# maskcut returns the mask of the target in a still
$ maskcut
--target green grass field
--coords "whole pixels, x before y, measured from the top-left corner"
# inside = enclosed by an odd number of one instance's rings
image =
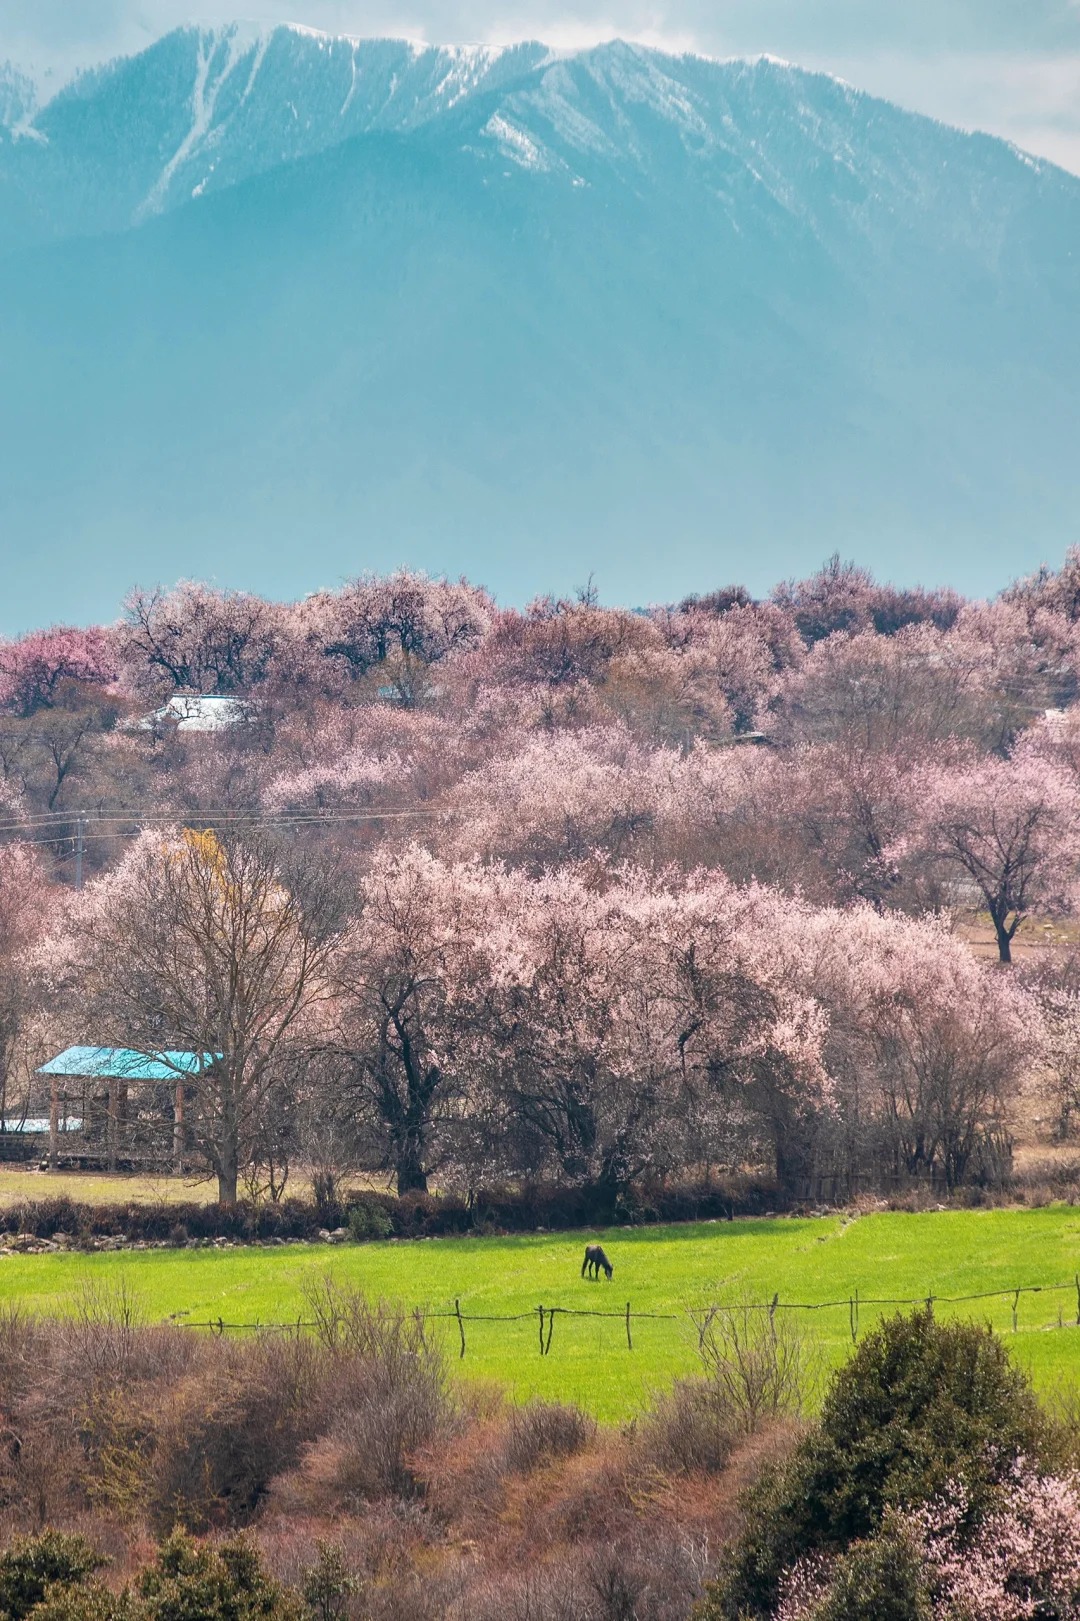
[[[182,1313],[181,1319],[252,1324],[289,1321],[305,1314],[304,1285],[326,1271],[376,1297],[446,1311],[458,1297],[464,1314],[533,1313],[525,1322],[468,1323],[465,1375],[504,1382],[519,1397],[535,1394],[577,1401],[606,1421],[629,1417],[674,1375],[694,1367],[694,1343],[685,1307],[744,1295],[759,1301],[844,1302],[839,1307],[798,1314],[830,1363],[851,1351],[848,1297],[920,1297],[1072,1282],[1080,1268],[1080,1209],[1057,1206],[1040,1209],[763,1220],[612,1231],[600,1235],[615,1266],[614,1281],[590,1284],[578,1277],[585,1235],[562,1234],[363,1245],[0,1257],[0,1300],[47,1313],[65,1313],[89,1284],[109,1288],[123,1280],[151,1321]],[[1042,1390],[1080,1381],[1080,1334],[1075,1286],[1064,1293],[1021,1296],[1016,1333],[1012,1330],[1012,1297],[937,1308],[941,1316],[955,1311],[994,1323]],[[556,1317],[549,1356],[539,1357],[536,1305],[624,1312],[628,1300],[634,1312],[675,1313],[675,1320],[634,1321],[631,1352],[622,1319]],[[439,1326],[456,1358],[459,1331],[452,1320]],[[859,1328],[864,1331],[882,1312],[863,1305]]]

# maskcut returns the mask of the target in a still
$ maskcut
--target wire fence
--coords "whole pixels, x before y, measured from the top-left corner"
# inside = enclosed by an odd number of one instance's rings
[[[848,1297],[814,1302],[782,1300],[777,1292],[769,1301],[715,1301],[671,1311],[636,1310],[628,1300],[623,1308],[609,1310],[540,1304],[522,1311],[503,1313],[465,1312],[456,1298],[453,1309],[416,1308],[423,1321],[444,1321],[458,1328],[459,1359],[465,1359],[467,1347],[466,1325],[536,1323],[539,1356],[550,1354],[556,1318],[617,1321],[624,1324],[627,1348],[633,1351],[633,1323],[678,1322],[695,1324],[701,1342],[714,1318],[725,1313],[767,1313],[771,1323],[779,1313],[846,1311],[851,1341],[857,1344],[861,1311],[921,1307],[933,1312],[937,1306],[960,1306],[982,1302],[997,1302],[1010,1309],[1012,1332],[1019,1332],[1020,1301],[1025,1295],[1070,1296],[1069,1320],[1059,1307],[1057,1321],[1040,1325],[1045,1329],[1080,1328],[1080,1273],[1072,1281],[1056,1284],[1029,1284],[961,1294],[929,1294],[909,1297],[860,1295],[857,1289]],[[288,1322],[227,1322],[222,1318],[183,1322],[176,1313],[176,1326],[205,1330],[220,1336],[232,1332],[302,1332],[320,1329],[322,1323],[300,1317]]]

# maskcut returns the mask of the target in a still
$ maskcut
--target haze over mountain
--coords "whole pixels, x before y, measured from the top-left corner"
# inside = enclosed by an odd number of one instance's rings
[[[616,43],[561,57],[539,44],[451,50],[239,27],[186,31],[78,80],[35,113],[31,87],[15,72],[0,73],[0,529],[8,563],[2,627],[111,614],[126,585],[196,573],[285,596],[400,561],[477,577],[510,599],[595,574],[604,597],[641,603],[738,576],[759,587],[838,548],[888,574],[987,590],[1075,540],[1080,477],[1080,180],[985,136],[969,136],[774,60],[720,63]]]

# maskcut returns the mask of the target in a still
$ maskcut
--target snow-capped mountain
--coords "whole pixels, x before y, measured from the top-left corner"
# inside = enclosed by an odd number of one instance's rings
[[[512,595],[595,571],[607,593],[641,601],[738,573],[762,583],[840,546],[903,576],[948,574],[960,550],[983,558],[960,582],[982,588],[1070,542],[1080,483],[1080,181],[989,137],[967,135],[775,60],[721,63],[618,43],[561,56],[541,45],[451,49],[240,27],[178,30],[147,51],[80,78],[36,111],[24,100],[0,125],[0,526],[56,550],[110,599],[125,581],[202,571],[284,592],[396,559],[476,573]],[[101,539],[108,537],[112,578],[101,584]]]
[[[674,158],[732,212],[766,199],[796,216],[903,207],[924,212],[995,153],[997,176],[1029,185],[1033,174],[1056,184],[1058,172],[984,138],[964,136],[865,96],[827,76],[809,74],[777,61],[718,63],[693,56],[673,57],[619,42],[572,56],[557,56],[541,44],[439,48],[398,40],[353,40],[291,25],[268,28],[237,23],[220,29],[181,28],[139,55],[82,75],[33,115],[33,85],[12,69],[0,74],[0,122],[19,128],[0,173],[33,204],[50,236],[120,229],[367,133],[428,134],[476,158],[557,175],[578,186],[608,169],[664,184]]]
[[[236,23],[216,31],[191,27],[175,31],[141,54],[79,77],[52,99],[31,123],[38,151],[14,153],[5,170],[13,182],[32,194],[43,214],[42,229],[58,235],[122,227],[370,131],[413,131],[474,95],[513,83],[548,54],[543,47],[441,49],[395,40],[356,41],[290,25],[266,29]]]
[[[9,63],[0,63],[0,129],[6,130],[27,128],[36,109],[37,99],[35,87],[32,80]]]

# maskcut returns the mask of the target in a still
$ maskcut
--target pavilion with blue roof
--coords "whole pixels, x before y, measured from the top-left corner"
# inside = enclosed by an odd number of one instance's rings
[[[36,1070],[50,1079],[49,1164],[56,1166],[62,1143],[64,1158],[115,1170],[121,1165],[153,1165],[160,1169],[182,1169],[185,1149],[184,1110],[193,1083],[213,1066],[215,1054],[165,1049],[152,1054],[132,1049],[73,1045]]]

